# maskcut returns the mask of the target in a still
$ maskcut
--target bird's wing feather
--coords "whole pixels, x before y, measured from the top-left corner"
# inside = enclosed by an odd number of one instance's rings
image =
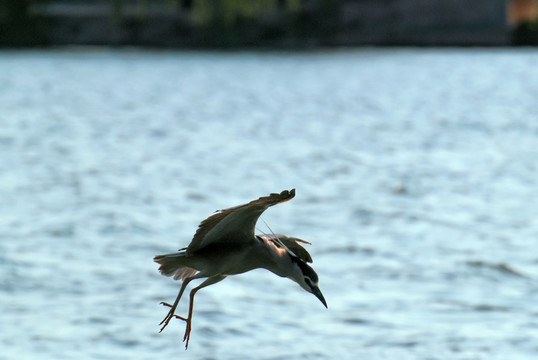
[[[254,238],[254,231],[256,223],[260,215],[269,207],[292,199],[295,195],[295,189],[282,191],[280,194],[273,193],[268,196],[261,197],[246,204],[222,210],[212,215],[201,222],[190,244],[187,249],[187,253],[191,254],[211,244],[222,242],[234,242],[239,243],[252,241]]]
[[[313,259],[309,253],[304,247],[298,243],[301,242],[311,244],[301,239],[285,236],[281,236],[283,237],[279,237],[279,240],[291,251],[299,258],[304,261],[308,263],[312,263]]]
[[[301,239],[280,234],[276,234],[272,235],[265,235],[261,236],[270,240],[279,247],[282,245],[290,251],[296,256],[303,261],[308,263],[312,263],[312,258],[308,251],[302,246],[298,243],[303,243],[311,245],[309,242]]]

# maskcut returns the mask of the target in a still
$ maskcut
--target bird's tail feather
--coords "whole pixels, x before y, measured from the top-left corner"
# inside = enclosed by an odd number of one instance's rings
[[[154,261],[160,264],[159,270],[162,275],[168,276],[172,276],[176,280],[180,279],[183,280],[196,274],[197,270],[191,267],[185,265],[185,252],[179,252],[171,254],[159,255],[154,257]]]

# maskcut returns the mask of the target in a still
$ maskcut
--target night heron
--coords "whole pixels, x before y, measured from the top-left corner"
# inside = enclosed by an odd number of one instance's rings
[[[221,281],[229,275],[239,274],[258,268],[264,268],[282,277],[287,277],[296,282],[305,290],[313,294],[327,307],[326,302],[318,286],[318,275],[306,262],[313,262],[310,254],[299,243],[309,243],[303,240],[283,235],[255,235],[255,225],[261,214],[269,207],[292,199],[295,195],[295,188],[290,191],[283,191],[279,194],[274,193],[242,205],[219,211],[201,222],[189,246],[175,253],[155,256],[154,261],[160,264],[159,270],[161,274],[183,280],[180,290],[173,304],[160,303],[171,308],[159,325],[162,325],[161,332],[173,317],[186,321],[186,328],[183,340],[188,348],[191,329],[194,297],[198,290]],[[198,286],[191,290],[188,315],[186,318],[173,314],[186,287],[193,279],[208,278]]]

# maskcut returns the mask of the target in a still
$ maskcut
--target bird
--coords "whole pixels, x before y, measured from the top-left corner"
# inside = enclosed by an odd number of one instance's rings
[[[281,234],[255,234],[256,224],[262,213],[271,206],[291,200],[296,195],[294,189],[268,195],[241,205],[218,211],[201,222],[189,245],[174,253],[154,256],[154,261],[160,265],[159,270],[161,274],[182,281],[179,292],[173,304],[160,302],[171,309],[160,323],[162,333],[173,317],[186,321],[186,329],[183,339],[186,351],[189,344],[193,313],[194,296],[202,288],[218,283],[228,276],[244,273],[257,268],[264,268],[281,277],[286,277],[296,282],[301,288],[317,297],[326,308],[329,308],[318,284],[318,276],[312,267],[307,264],[313,262],[310,254],[300,243],[311,244],[305,240]],[[206,278],[201,284],[191,290],[188,314],[185,318],[174,313],[188,284],[193,280]]]

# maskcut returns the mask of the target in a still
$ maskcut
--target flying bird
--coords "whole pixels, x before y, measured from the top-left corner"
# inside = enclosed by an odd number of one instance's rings
[[[327,304],[318,286],[318,275],[307,263],[313,262],[310,253],[298,243],[309,243],[300,239],[283,235],[268,234],[256,235],[255,228],[258,218],[268,207],[291,200],[295,195],[295,189],[282,191],[280,194],[274,193],[242,205],[219,211],[201,222],[190,244],[176,253],[155,256],[154,261],[160,264],[159,270],[161,274],[183,281],[178,294],[173,304],[160,303],[171,308],[161,323],[161,333],[173,317],[186,321],[186,328],[183,340],[188,348],[192,323],[194,297],[198,290],[221,281],[230,275],[240,274],[258,268],[264,268],[281,277],[287,277],[299,284],[305,291],[314,294],[327,308]],[[194,279],[207,278],[201,284],[191,290],[189,308],[187,318],[174,314],[187,285]]]

